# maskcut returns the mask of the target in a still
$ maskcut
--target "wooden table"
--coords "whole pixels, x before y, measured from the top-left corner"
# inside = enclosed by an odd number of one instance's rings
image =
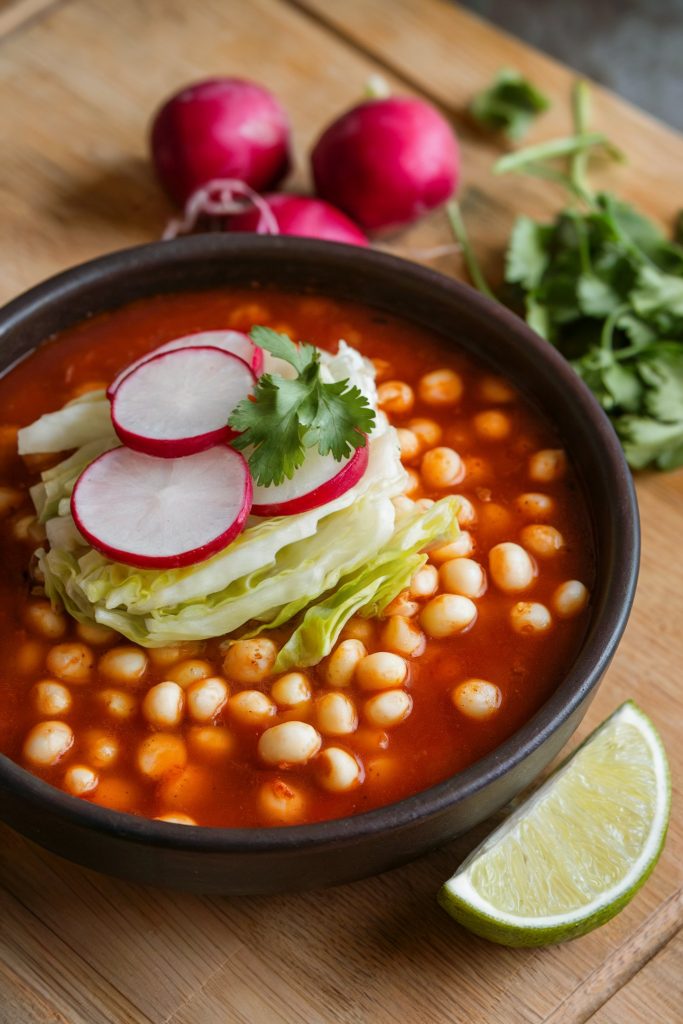
[[[499,949],[462,931],[434,903],[435,890],[486,828],[398,871],[326,893],[251,899],[200,898],[136,888],[69,865],[4,829],[0,831],[0,1023],[5,1024],[150,1024],[222,1024],[226,1022],[405,1022],[413,1024],[516,1022],[623,1024],[642,1020],[663,1024],[683,1020],[681,745],[683,473],[638,478],[644,537],[642,572],[636,604],[624,641],[579,734],[580,739],[628,696],[648,710],[666,741],[674,773],[675,811],[667,846],[652,879],[629,907],[606,927],[566,946],[537,951]],[[148,170],[145,135],[150,114],[160,100],[187,80],[221,72],[253,77],[275,90],[292,115],[298,159],[294,185],[306,186],[306,150],[324,123],[355,100],[371,72],[382,72],[395,89],[426,95],[452,114],[462,140],[464,174],[461,196],[476,245],[494,270],[515,212],[550,216],[560,199],[553,186],[526,178],[497,180],[490,171],[498,145],[472,132],[462,115],[468,99],[503,65],[516,65],[554,97],[553,110],[534,128],[533,140],[568,130],[570,72],[450,5],[432,0],[206,0],[192,4],[177,0],[7,0],[0,4],[0,300],[5,300],[55,271],[110,250],[158,237],[169,211]],[[683,140],[611,95],[596,89],[595,122],[628,151],[630,163],[604,171],[611,186],[665,224],[682,205]],[[437,212],[397,241],[408,252],[448,241],[443,215]],[[464,274],[458,255],[437,262],[446,273]]]

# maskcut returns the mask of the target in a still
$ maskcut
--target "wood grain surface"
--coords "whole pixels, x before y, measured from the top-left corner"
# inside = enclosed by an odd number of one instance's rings
[[[434,903],[435,890],[492,823],[405,868],[325,893],[250,899],[203,898],[142,889],[74,867],[38,849],[5,828],[0,829],[0,1024],[217,1024],[251,1022],[538,1024],[676,1023],[680,1019],[682,958],[681,688],[683,596],[680,539],[683,516],[683,472],[666,476],[642,475],[637,481],[643,528],[643,559],[636,605],[623,642],[576,741],[628,697],[636,698],[658,725],[670,754],[674,780],[674,817],[662,860],[645,888],[620,916],[598,931],[563,947],[532,951],[497,948],[462,931]],[[322,126],[357,97],[370,73],[381,71],[395,89],[428,95],[454,118],[463,150],[462,201],[474,241],[495,275],[515,212],[550,216],[560,201],[554,186],[524,178],[495,178],[490,171],[499,146],[470,128],[463,113],[468,100],[503,65],[515,65],[553,95],[553,109],[533,128],[532,141],[569,129],[570,72],[459,10],[437,0],[251,0],[207,0],[191,5],[180,0],[17,0],[0,5],[0,301],[54,272],[104,252],[158,237],[170,210],[152,179],[145,155],[149,115],[164,96],[191,78],[226,72],[255,78],[277,92],[292,116],[298,160],[293,186],[307,186],[306,152]],[[629,153],[629,164],[599,170],[603,180],[666,225],[682,205],[683,139],[602,90],[596,90],[594,120]],[[389,243],[395,251],[416,254],[450,240],[439,211]],[[461,257],[450,254],[433,265],[462,277]]]

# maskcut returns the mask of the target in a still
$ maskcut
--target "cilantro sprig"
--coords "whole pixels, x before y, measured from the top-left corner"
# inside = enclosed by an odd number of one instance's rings
[[[544,142],[503,156],[494,167],[495,173],[524,172],[552,180],[564,186],[571,202],[549,223],[540,223],[525,215],[517,218],[509,240],[505,260],[506,302],[523,309],[528,323],[565,355],[608,413],[634,470],[652,466],[665,470],[683,466],[683,244],[666,238],[657,225],[610,192],[593,192],[588,181],[588,159],[598,147],[617,160],[621,155],[602,134],[588,131],[589,94],[586,82],[577,82],[572,95],[574,134],[568,138]],[[457,207],[450,207],[451,227],[461,243],[473,284],[491,296],[491,290],[481,272]]]
[[[262,326],[255,326],[249,334],[255,344],[293,367],[297,375],[292,379],[276,373],[264,373],[259,379],[252,395],[238,404],[230,417],[229,425],[240,432],[231,445],[241,451],[247,451],[250,469],[255,483],[262,486],[276,485],[291,478],[304,461],[307,449],[315,447],[322,456],[331,454],[336,461],[341,461],[366,444],[366,436],[374,427],[375,413],[360,390],[348,381],[324,382],[321,375],[320,349],[312,345],[292,342],[288,336]]]
[[[490,86],[476,95],[470,103],[469,112],[473,119],[482,126],[493,131],[502,131],[509,140],[519,140],[525,135],[534,119],[549,108],[550,100],[518,71],[511,68],[505,68],[500,70]]]

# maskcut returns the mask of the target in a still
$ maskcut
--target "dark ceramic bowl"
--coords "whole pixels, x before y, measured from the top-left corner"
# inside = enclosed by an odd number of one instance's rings
[[[582,647],[555,692],[534,717],[492,753],[441,784],[389,806],[346,819],[293,827],[253,829],[187,828],[115,812],[65,794],[0,756],[0,816],[17,830],[51,850],[91,868],[139,882],[204,892],[261,893],[311,888],[346,882],[396,866],[472,828],[525,788],[562,748],[581,720],[622,635],[632,603],[637,576],[639,544],[637,507],[631,478],[612,427],[591,394],[557,352],[514,315],[465,286],[422,267],[366,249],[293,238],[267,238],[250,235],[206,235],[164,243],[157,243],[109,255],[56,276],[8,305],[0,314],[0,369],[8,367],[50,335],[89,316],[144,296],[187,289],[260,283],[357,300],[415,322],[463,346],[517,385],[558,428],[583,484],[591,514],[597,554],[597,581],[592,603],[592,619]]]

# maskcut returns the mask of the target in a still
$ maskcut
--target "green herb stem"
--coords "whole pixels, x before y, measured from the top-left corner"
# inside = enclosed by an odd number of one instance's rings
[[[446,211],[454,236],[461,246],[466,265],[473,284],[483,294],[494,301],[498,301],[495,295],[486,280],[481,269],[468,236],[457,200],[451,200],[446,207]]]
[[[505,155],[497,161],[493,168],[494,174],[502,174],[514,171],[527,170],[529,165],[543,161],[576,154],[597,146],[605,146],[612,156],[618,152],[603,133],[587,133],[580,137],[574,136],[560,138],[539,143]]]
[[[584,80],[578,80],[572,90],[572,110],[575,134],[578,139],[582,140],[586,138],[590,114],[590,94],[588,85]],[[585,195],[590,195],[590,190],[587,179],[588,150],[584,148],[576,151],[572,156],[570,163],[570,179],[573,186],[576,191]]]

